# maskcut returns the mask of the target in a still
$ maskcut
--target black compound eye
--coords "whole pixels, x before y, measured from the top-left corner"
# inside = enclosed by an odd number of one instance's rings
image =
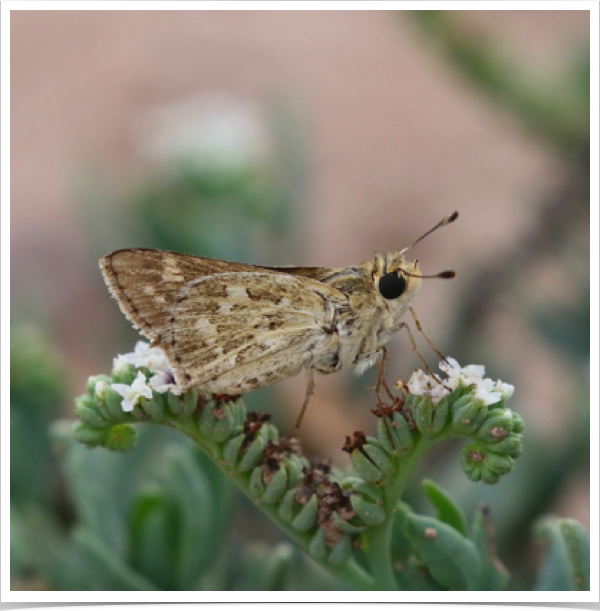
[[[390,300],[398,298],[405,291],[406,285],[406,281],[403,275],[400,274],[396,271],[384,275],[379,279],[378,289],[383,298]]]

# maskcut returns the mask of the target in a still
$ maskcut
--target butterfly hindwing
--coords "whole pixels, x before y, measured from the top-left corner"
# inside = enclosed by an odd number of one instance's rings
[[[226,387],[229,392],[242,392],[293,374],[309,359],[311,350],[319,351],[328,342],[328,328],[331,324],[333,304],[344,301],[345,297],[337,291],[313,280],[265,271],[234,272],[218,274],[193,281],[182,290],[172,311],[171,337],[166,339],[163,345],[175,370],[179,386],[203,386],[214,392],[224,392],[221,386],[230,383],[229,379],[238,379],[240,386],[236,388]]]

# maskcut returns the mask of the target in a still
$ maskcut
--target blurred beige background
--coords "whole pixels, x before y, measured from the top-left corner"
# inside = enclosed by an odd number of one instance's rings
[[[460,220],[414,248],[425,274],[455,268],[456,281],[427,281],[414,304],[424,327],[443,352],[453,354],[446,342],[457,302],[463,299],[475,272],[507,257],[538,224],[538,205],[558,188],[567,173],[561,155],[499,105],[482,95],[457,73],[406,13],[380,11],[12,11],[11,16],[11,182],[12,294],[13,314],[46,324],[69,363],[72,395],[80,394],[88,375],[109,370],[111,355],[133,348],[124,343],[97,350],[99,340],[120,315],[105,288],[91,252],[81,204],[80,174],[89,175],[118,192],[152,171],[151,133],[164,110],[191,99],[206,99],[260,111],[278,96],[291,100],[301,120],[310,166],[300,243],[279,264],[342,266],[359,263],[379,251],[403,248],[449,212],[459,210]],[[567,69],[567,59],[589,40],[588,11],[460,11],[453,16],[467,35],[484,38],[503,49],[523,70],[543,82]],[[566,415],[555,407],[568,404],[569,387],[559,382],[565,365],[560,355],[548,350],[510,307],[511,286],[507,286],[502,304],[487,316],[486,341],[493,345],[497,361],[505,363],[530,428],[560,437]],[[305,419],[305,436],[316,450],[342,462],[341,447],[344,435],[367,424],[368,409],[349,409],[335,376],[317,379],[317,393]],[[551,265],[540,264],[529,280],[532,289],[560,303],[569,292],[569,279]],[[589,523],[589,481],[583,476],[556,511]],[[418,364],[404,336],[393,341],[387,379],[407,377]],[[283,384],[280,390],[296,399],[304,395],[302,378]],[[253,137],[261,148],[265,129],[258,119]]]

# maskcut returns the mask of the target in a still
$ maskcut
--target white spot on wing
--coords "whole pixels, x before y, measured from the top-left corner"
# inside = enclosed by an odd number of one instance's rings
[[[232,298],[243,299],[248,299],[249,296],[245,287],[236,286],[230,286],[226,289],[228,296]]]
[[[217,312],[220,314],[226,314],[230,312],[233,306],[233,304],[228,302],[223,302],[219,307]]]
[[[184,282],[184,277],[180,268],[175,259],[169,256],[165,256],[163,262],[163,268],[162,272],[163,276],[163,281],[170,282]]]
[[[196,319],[196,326],[197,330],[205,332],[216,332],[216,328],[214,326],[207,318],[201,316]]]

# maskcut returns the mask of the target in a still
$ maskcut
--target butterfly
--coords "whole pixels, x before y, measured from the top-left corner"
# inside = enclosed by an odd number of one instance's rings
[[[401,328],[407,328],[415,350],[416,346],[408,325],[400,320],[410,306],[425,277],[452,278],[455,272],[447,271],[431,276],[422,276],[418,261],[407,262],[404,253],[437,228],[453,222],[459,215],[455,211],[404,250],[375,255],[374,259],[355,266],[339,268],[311,267],[264,267],[160,250],[140,248],[117,250],[100,259],[100,267],[106,284],[127,318],[155,346],[164,350],[173,369],[176,382],[182,392],[195,387],[214,394],[239,395],[293,376],[305,368],[309,374],[306,397],[295,431],[299,425],[314,387],[314,373],[329,374],[350,366],[360,373],[385,357],[385,344]]]

